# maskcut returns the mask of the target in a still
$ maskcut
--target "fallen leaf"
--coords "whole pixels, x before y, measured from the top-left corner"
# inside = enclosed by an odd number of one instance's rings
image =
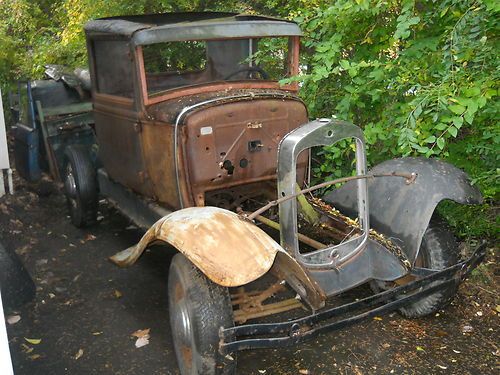
[[[458,354],[462,353],[460,351],[453,349],[452,349],[454,353]]]
[[[462,328],[462,332],[464,333],[468,333],[473,332],[473,327],[470,325],[464,325]]]
[[[36,345],[40,344],[42,340],[41,339],[37,339],[25,338],[27,337],[23,338],[29,343],[35,345]]]
[[[496,312],[500,313],[500,305],[496,305]]]
[[[40,259],[35,262],[36,266],[40,266],[45,265],[48,263],[48,259]]]
[[[6,320],[8,324],[12,325],[18,323],[21,319],[20,315],[10,315],[12,316],[8,316]]]
[[[87,241],[92,241],[96,239],[96,236],[92,234],[88,234],[85,239]]]
[[[441,369],[446,370],[448,367],[440,365],[437,365],[437,367],[439,367]]]
[[[114,294],[116,298],[120,298],[122,297],[122,293],[119,291],[118,290],[114,290]]]
[[[3,214],[8,215],[9,213],[9,211],[6,205],[4,204],[0,204],[0,210]]]
[[[440,337],[444,337],[448,335],[448,333],[442,330],[437,330],[436,332],[436,336]]]
[[[23,227],[23,223],[18,219],[12,219],[11,218],[10,223],[19,228],[19,227]]]
[[[148,336],[138,338],[135,343],[135,347],[138,348],[142,347],[149,344],[149,335],[146,335]]]
[[[383,343],[382,346],[384,349],[387,349],[391,347],[391,345],[387,343]]]
[[[383,318],[376,316],[372,318],[374,319],[372,320],[381,321],[382,319]]]
[[[54,298],[55,298],[55,294],[53,293],[48,293],[48,294],[51,299]]]
[[[80,348],[76,354],[75,353],[74,359],[77,360],[82,357],[84,352],[83,349]]]
[[[32,360],[35,360],[40,358],[42,356],[38,354],[33,354],[35,355],[31,355],[29,358]]]
[[[21,255],[21,256],[25,254],[30,250],[30,246],[28,245],[26,245],[22,247],[15,250],[16,254]]]
[[[307,369],[299,369],[299,374],[305,375],[309,375],[312,373]]]
[[[104,332],[100,331],[98,332],[93,332],[92,335],[97,336],[102,334]]]
[[[419,351],[424,351],[425,352],[424,348],[423,348],[420,346],[416,346],[416,350]]]
[[[35,348],[30,347],[27,345],[23,343],[21,345],[23,352],[27,353],[31,353],[34,349]]]
[[[266,370],[260,370],[259,368],[258,372],[261,374],[265,374],[266,372]]]
[[[138,330],[132,333],[131,336],[133,336],[139,338],[147,336],[149,336],[150,330],[150,328],[149,328],[142,330]]]
[[[477,311],[476,314],[478,316],[482,316],[483,315],[482,311]]]

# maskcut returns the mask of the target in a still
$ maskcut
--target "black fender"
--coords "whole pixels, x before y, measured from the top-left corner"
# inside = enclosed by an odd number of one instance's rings
[[[384,234],[400,246],[412,264],[417,257],[421,242],[437,204],[441,201],[448,199],[463,204],[478,204],[482,202],[482,196],[479,190],[472,185],[467,174],[454,166],[436,159],[418,158],[409,157],[390,160],[377,165],[370,172],[374,174],[380,173],[403,172],[417,173],[417,177],[413,183],[407,184],[404,179],[392,177],[373,178],[368,180],[368,191],[370,227]],[[357,197],[356,182],[352,181],[345,184],[340,188],[326,194],[323,199],[341,211],[356,218],[357,212]]]

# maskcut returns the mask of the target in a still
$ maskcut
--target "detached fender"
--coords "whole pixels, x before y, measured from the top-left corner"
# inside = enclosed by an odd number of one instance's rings
[[[368,183],[368,190],[370,221],[371,227],[389,237],[401,246],[409,260],[413,263],[417,256],[423,236],[437,205],[440,201],[448,199],[463,204],[477,204],[482,202],[482,197],[480,192],[476,187],[472,186],[466,173],[451,165],[436,159],[418,158],[400,158],[384,162],[372,168],[371,173],[412,172],[418,174],[415,182],[408,185],[403,180],[389,177],[370,179]],[[324,196],[324,200],[350,216],[357,212],[356,182],[350,182]]]
[[[148,230],[137,244],[111,257],[111,261],[122,267],[132,265],[149,245],[155,242],[162,242],[170,244],[182,253],[210,279],[217,284],[228,287],[236,287],[252,282],[267,273],[271,268],[274,273],[288,282],[306,302],[314,309],[322,307],[326,298],[322,290],[300,265],[269,236],[254,224],[233,212],[215,207],[192,207],[177,211],[165,216],[159,220]]]

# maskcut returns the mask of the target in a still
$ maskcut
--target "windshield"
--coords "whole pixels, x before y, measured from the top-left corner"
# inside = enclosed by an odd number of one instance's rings
[[[289,76],[288,37],[280,37],[276,38],[263,38],[205,41],[167,42],[142,46],[147,91],[150,96],[170,89],[219,81],[232,81],[253,80],[278,81]]]

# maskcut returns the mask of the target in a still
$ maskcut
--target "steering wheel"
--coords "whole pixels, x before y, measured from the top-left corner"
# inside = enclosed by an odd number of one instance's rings
[[[248,72],[250,73],[255,72],[260,74],[262,78],[262,79],[266,80],[269,79],[269,74],[262,69],[262,68],[255,66],[251,67],[245,67],[232,72],[223,78],[223,80],[227,80],[232,77],[240,73],[244,72]],[[250,78],[250,74],[249,73],[248,78]]]

